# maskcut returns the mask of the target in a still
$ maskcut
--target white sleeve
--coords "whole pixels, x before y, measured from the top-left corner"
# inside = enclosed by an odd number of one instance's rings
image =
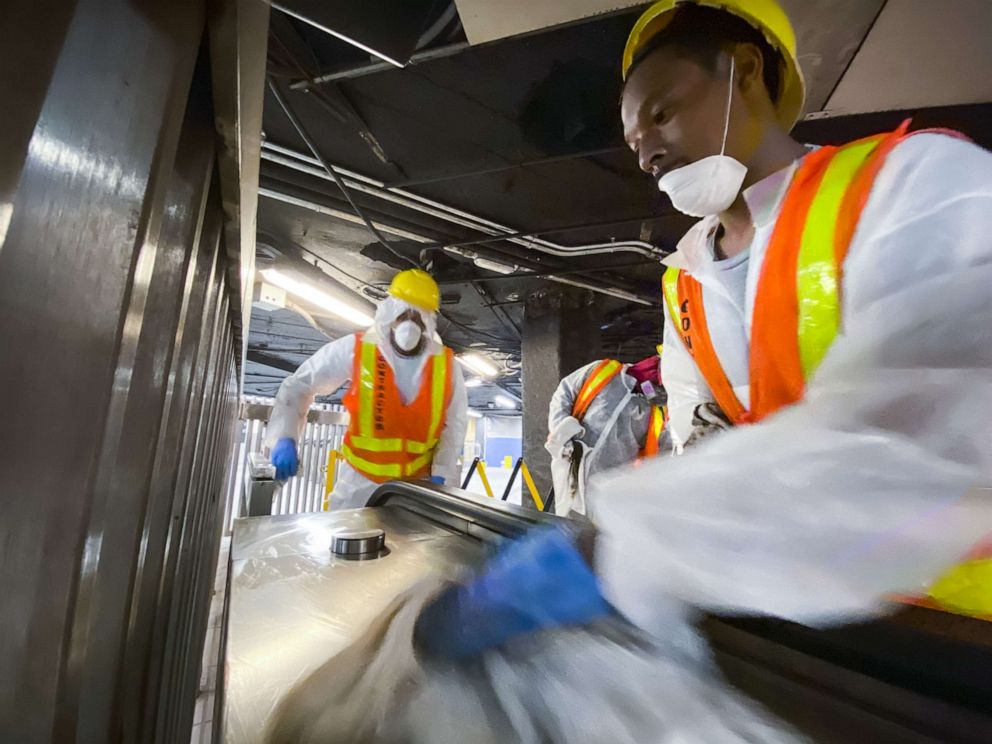
[[[673,446],[679,452],[693,430],[693,414],[697,406],[703,402],[712,401],[713,397],[701,373],[673,324],[666,301],[664,305],[664,345],[661,362],[661,375],[662,383],[668,396],[668,408],[669,424],[667,428],[671,435]]]
[[[572,417],[572,413],[576,399],[587,377],[601,361],[594,361],[566,375],[560,382],[552,396],[549,406],[548,423],[549,432],[554,432],[564,420]]]
[[[306,361],[291,375],[283,381],[276,396],[265,437],[265,446],[271,449],[280,438],[298,439],[302,431],[308,411],[316,396],[330,394],[339,388],[352,376],[354,356],[355,335],[348,335],[325,345]]]
[[[934,137],[919,134],[894,150],[876,182],[845,265],[844,328],[809,385],[804,400],[757,425],[737,427],[677,459],[655,460],[604,482],[598,508],[597,566],[607,597],[633,621],[653,632],[664,633],[663,605],[673,596],[708,609],[773,615],[809,624],[821,624],[884,611],[889,592],[918,592],[992,529],[992,500],[965,494],[971,486],[992,484],[992,158],[977,147],[952,141],[927,144]]]
[[[459,486],[460,484],[457,460],[463,449],[468,424],[467,403],[467,392],[460,364],[453,363],[452,368],[454,374],[452,396],[446,412],[444,428],[435,451],[431,470],[432,474],[444,477],[446,485]]]

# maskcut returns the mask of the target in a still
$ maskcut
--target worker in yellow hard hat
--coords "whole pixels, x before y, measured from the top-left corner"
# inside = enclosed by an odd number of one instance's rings
[[[264,437],[279,481],[294,476],[299,466],[297,441],[304,427],[307,412],[316,395],[328,395],[352,380],[343,402],[351,417],[342,449],[343,461],[330,500],[330,509],[361,508],[378,485],[390,479],[429,479],[442,484],[459,485],[458,461],[467,428],[467,398],[462,372],[453,362],[453,353],[436,339],[436,317],[441,303],[438,284],[425,272],[414,268],[396,274],[389,288],[389,295],[378,307],[372,329],[340,338],[324,346],[281,384]]]
[[[679,444],[691,439],[699,406],[715,406],[732,425],[676,458],[655,458],[637,468],[605,474],[585,494],[597,527],[594,538],[580,540],[556,530],[536,532],[517,541],[466,586],[453,586],[421,615],[416,634],[423,649],[446,656],[472,656],[513,636],[558,626],[588,623],[616,611],[649,632],[668,637],[681,625],[673,608],[687,605],[730,614],[766,614],[806,623],[834,622],[884,611],[889,594],[923,588],[992,529],[989,508],[964,497],[970,485],[992,483],[992,155],[952,132],[913,132],[909,125],[839,146],[808,147],[789,135],[803,109],[804,87],[794,31],[775,0],[662,0],[645,9],[623,49],[621,114],[625,139],[643,169],[681,212],[702,218],[681,240],[664,276],[665,322],[663,367],[672,436]],[[968,563],[970,584],[959,571],[935,586],[959,610],[991,612],[980,562],[988,551]]]

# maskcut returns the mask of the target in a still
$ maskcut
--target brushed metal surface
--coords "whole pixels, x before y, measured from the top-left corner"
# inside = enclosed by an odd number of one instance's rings
[[[401,591],[435,571],[449,571],[477,560],[483,548],[480,542],[439,527],[424,518],[396,507],[388,506],[334,512],[239,519],[232,538],[230,600],[225,680],[226,694],[223,741],[232,744],[263,743],[264,730],[277,703],[293,684],[348,644]],[[333,555],[329,549],[332,533],[342,530],[363,530],[379,528],[386,532],[390,554],[373,561],[355,561]]]
[[[0,431],[0,470],[11,494],[0,527],[0,737],[5,741],[180,741],[188,738],[222,516],[224,485],[238,390],[227,271],[241,268],[219,250],[223,212],[216,178],[210,68],[201,52],[206,26],[205,1],[103,0],[17,2],[4,9],[0,61],[7,72],[2,87],[14,127],[0,145],[0,320],[0,383],[9,394]]]

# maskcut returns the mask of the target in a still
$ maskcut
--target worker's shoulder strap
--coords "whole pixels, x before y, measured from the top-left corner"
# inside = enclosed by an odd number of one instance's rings
[[[586,378],[573,405],[572,416],[581,422],[592,402],[602,389],[621,372],[623,366],[619,361],[606,359],[596,365],[592,371]]]
[[[641,458],[656,456],[659,452],[659,442],[665,427],[667,416],[667,409],[657,406],[652,406],[649,419],[649,423],[644,446],[639,454]]]
[[[816,370],[841,328],[843,264],[878,172],[892,149],[909,135],[909,119],[893,132],[870,136],[839,147],[824,147],[806,156],[786,194],[768,246],[758,283],[752,326],[750,362],[751,419],[757,420],[802,398],[806,382]]]
[[[711,391],[717,403],[730,420],[739,423],[746,417],[747,411],[736,395],[715,351],[707,325],[701,284],[686,271],[670,266],[663,275],[663,292],[673,325]]]

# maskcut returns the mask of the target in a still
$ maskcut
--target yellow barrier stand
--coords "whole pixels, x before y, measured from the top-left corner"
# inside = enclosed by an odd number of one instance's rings
[[[336,462],[339,455],[338,451],[333,449],[328,452],[328,457],[326,469],[325,492],[322,504],[322,511],[329,511],[330,496],[334,485],[335,480]]]
[[[494,496],[486,473],[485,462],[486,461],[480,460],[478,464],[477,469],[485,490],[488,497],[494,498]]]
[[[539,494],[525,461],[521,462],[521,468],[523,477],[533,501],[538,510],[544,512],[544,504],[543,500]]]

